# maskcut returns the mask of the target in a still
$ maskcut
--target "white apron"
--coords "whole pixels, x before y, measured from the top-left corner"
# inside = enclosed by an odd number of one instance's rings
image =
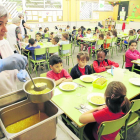
[[[23,25],[22,26],[22,21],[21,19],[20,27],[22,35],[22,36],[25,35],[25,31]]]

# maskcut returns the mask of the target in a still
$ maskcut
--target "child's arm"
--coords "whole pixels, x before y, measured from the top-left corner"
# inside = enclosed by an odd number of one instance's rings
[[[130,51],[127,51],[125,55],[126,57],[132,60],[137,60],[139,57],[140,59],[139,55],[135,56],[137,55],[133,55]]]
[[[113,61],[109,60],[108,59],[108,63],[111,69],[112,66],[116,67],[119,67],[119,64]]]
[[[95,72],[98,73],[105,71],[106,71],[106,68],[105,67],[101,67],[99,66],[97,61],[94,61],[93,63],[93,67]]]
[[[63,82],[72,82],[74,80],[71,78],[69,78],[62,81]]]
[[[97,122],[96,121],[93,115],[93,112],[101,110],[107,106],[105,105],[103,105],[103,106],[95,108],[82,114],[79,119],[80,122],[84,124],[93,122]]]
[[[60,80],[55,81],[56,86],[60,84],[66,80],[65,76],[64,78],[58,79]]]

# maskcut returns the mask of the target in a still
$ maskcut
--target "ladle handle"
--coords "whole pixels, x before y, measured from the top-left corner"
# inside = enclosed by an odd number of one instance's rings
[[[27,67],[25,67],[26,71],[27,71],[32,82],[34,86],[35,87],[36,87],[34,82],[29,71]],[[15,47],[17,50],[20,55],[21,53],[17,45],[15,45]]]

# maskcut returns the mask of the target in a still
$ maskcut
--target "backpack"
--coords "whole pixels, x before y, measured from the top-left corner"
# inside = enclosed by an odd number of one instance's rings
[[[108,61],[106,58],[105,61],[109,66]],[[98,60],[94,60],[98,62],[98,67],[99,65],[99,61]],[[93,67],[93,73],[96,73],[94,69]]]

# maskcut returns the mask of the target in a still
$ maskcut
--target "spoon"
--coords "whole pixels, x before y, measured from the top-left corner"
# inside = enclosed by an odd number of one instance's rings
[[[34,90],[37,91],[41,91],[45,89],[46,89],[47,85],[44,85],[40,87],[36,87],[36,86],[29,71],[27,67],[25,67],[26,71],[27,71],[30,78],[34,86]],[[21,54],[21,53],[17,45],[15,45],[16,48],[19,54]]]

